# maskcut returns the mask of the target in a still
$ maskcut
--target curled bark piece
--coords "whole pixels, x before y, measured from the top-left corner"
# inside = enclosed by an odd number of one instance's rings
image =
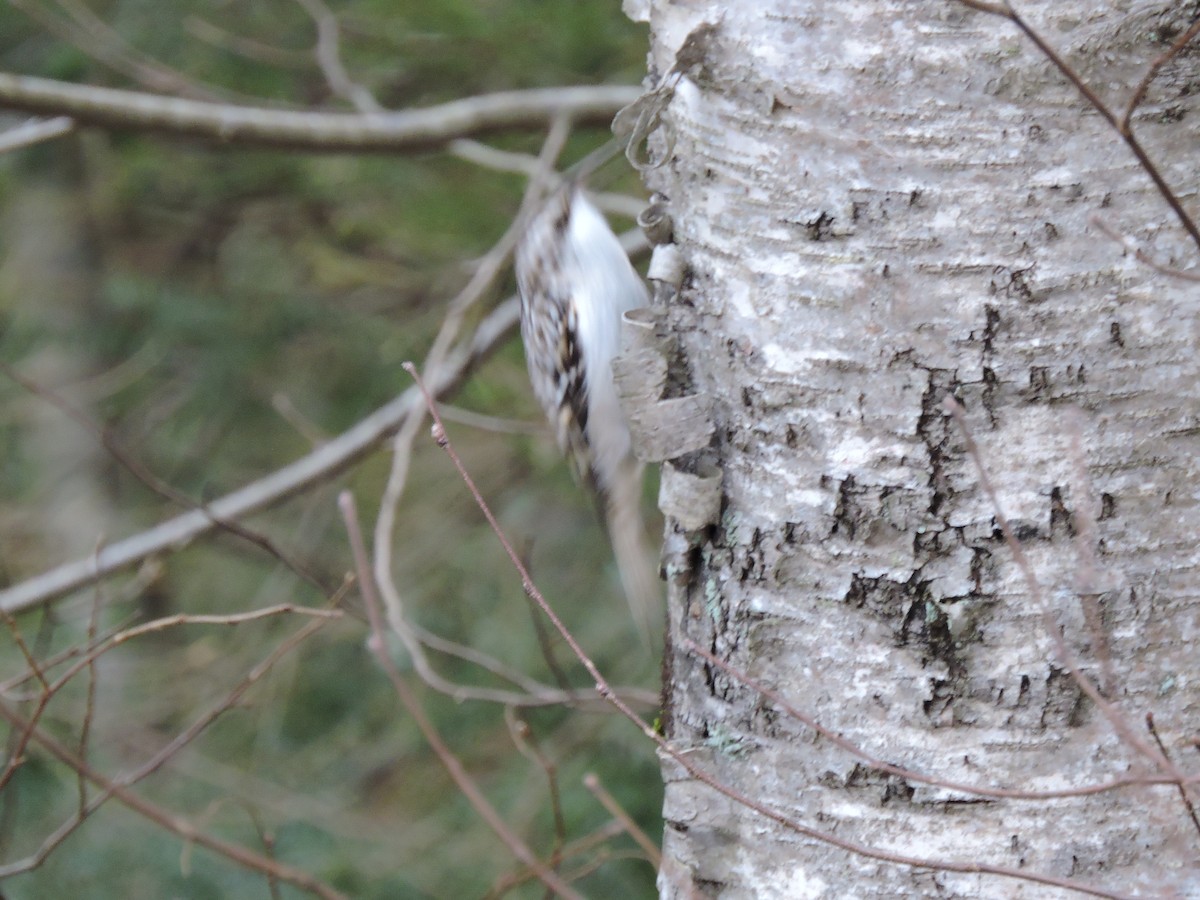
[[[720,517],[722,474],[720,468],[711,463],[703,462],[699,464],[697,473],[686,472],[667,461],[662,470],[658,504],[664,515],[676,521],[686,531],[696,531],[716,523]]]
[[[649,280],[665,283],[674,288],[678,288],[682,284],[685,268],[682,254],[675,243],[657,245],[653,251],[647,276]]]
[[[667,244],[673,240],[673,221],[670,214],[669,201],[661,194],[655,194],[650,203],[637,218],[637,223],[650,242],[655,245]]]
[[[667,377],[666,350],[657,329],[659,314],[649,307],[626,312],[623,318],[622,338],[623,352],[613,362],[614,380],[632,437],[635,455],[643,462],[661,462],[704,447],[709,443],[713,429],[710,419],[710,402],[705,394],[661,400]]]

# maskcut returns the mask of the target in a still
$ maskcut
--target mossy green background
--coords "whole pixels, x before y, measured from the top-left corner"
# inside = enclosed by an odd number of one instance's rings
[[[0,359],[86,409],[155,474],[195,499],[210,500],[284,465],[392,398],[411,383],[400,363],[423,358],[449,299],[513,218],[524,186],[521,177],[483,170],[438,152],[400,156],[310,155],[89,130],[0,157]],[[353,614],[307,641],[138,791],[222,838],[244,843],[311,872],[356,898],[479,897],[517,865],[448,780],[365,649],[366,626]],[[362,0],[335,4],[347,70],[389,108],[418,106],[505,88],[639,82],[644,71],[645,32],[622,17],[619,3],[548,0]],[[509,534],[529,553],[538,584],[615,681],[655,690],[658,664],[638,643],[594,512],[545,434],[498,434],[451,423],[450,434]],[[11,583],[152,525],[178,512],[118,466],[86,430],[7,379],[0,380],[0,582]],[[394,563],[412,617],[424,626],[550,681],[520,583],[443,453],[421,438],[401,508]],[[312,58],[314,27],[301,5],[287,0],[212,2],[121,0],[89,6],[113,31],[84,42],[92,49],[120,43],[122,59],[154,59],[197,93],[233,102],[341,109]],[[131,770],[217,701],[302,623],[285,617],[231,627],[189,625],[137,639],[105,655],[97,667],[89,761],[109,775]],[[250,543],[219,535],[158,561],[139,584],[128,574],[19,619],[20,632],[43,660],[83,640],[97,600],[101,632],[176,613],[233,613],[280,603],[321,605],[324,596]],[[9,900],[55,897],[272,897],[267,880],[167,834],[111,801],[32,871],[0,880]],[[661,789],[652,747],[629,724],[610,715],[551,708],[523,713],[541,749],[556,762],[567,840],[584,836],[610,818],[580,783],[592,770],[657,840]],[[556,842],[545,773],[515,750],[501,708],[456,702],[421,687],[422,700],[444,736],[515,831],[544,855]],[[351,562],[333,498],[348,486],[369,530],[390,460],[381,450],[346,474],[249,521],[329,585],[338,585]],[[71,44],[69,5],[44,4],[38,17],[0,6],[0,66],[6,71],[123,87],[144,87],[132,76]],[[0,797],[0,867],[27,857],[74,810],[78,795],[74,774],[34,747]],[[538,422],[516,336],[451,399],[461,407],[523,422]],[[655,875],[627,838],[564,866],[597,863],[576,885],[587,896],[651,896]],[[52,700],[43,726],[77,746],[89,679],[84,673]],[[435,656],[442,675],[469,683],[493,683],[474,666]],[[9,633],[0,640],[0,680],[13,678],[24,665]],[[607,138],[603,128],[574,134],[564,158],[575,159]],[[537,152],[543,135],[522,133],[491,138],[506,149]],[[590,683],[560,645],[556,655],[575,685]],[[637,194],[637,180],[625,173],[614,186]],[[531,882],[509,896],[543,896]],[[491,300],[514,290],[508,275]],[[10,685],[9,702],[33,688]]]

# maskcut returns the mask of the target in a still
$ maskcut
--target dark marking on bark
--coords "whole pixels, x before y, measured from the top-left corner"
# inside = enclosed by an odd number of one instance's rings
[[[743,584],[749,581],[760,583],[766,581],[763,534],[756,526],[749,544],[745,546],[739,554],[741,561],[739,580]]]
[[[1063,501],[1061,486],[1056,486],[1051,489],[1050,496],[1050,533],[1051,539],[1064,532],[1069,537],[1074,538],[1076,534],[1076,528],[1073,515],[1066,507]]]
[[[840,534],[850,540],[854,539],[859,525],[865,522],[867,514],[858,501],[865,492],[858,488],[853,475],[849,475],[838,484],[838,499],[833,515],[833,523],[829,534]]]
[[[972,558],[970,566],[970,571],[973,584],[972,593],[977,595],[983,593],[982,581],[984,573],[990,562],[991,554],[987,549],[979,547],[972,547]]]
[[[994,343],[1001,321],[1001,317],[999,311],[993,306],[989,305],[985,305],[985,326],[983,334],[983,349],[985,354],[990,354],[994,352]]]
[[[847,776],[843,779],[838,779],[830,773],[819,780],[826,786],[836,788],[865,789],[869,788],[878,793],[880,805],[885,805],[890,802],[910,802],[916,789],[904,779],[893,774],[884,773],[856,763]]]
[[[1116,517],[1117,512],[1117,506],[1115,497],[1111,494],[1107,493],[1101,493],[1101,508],[1098,517],[1098,521],[1102,521]]]
[[[1018,541],[1028,541],[1036,539],[1041,536],[1038,528],[1035,524],[1026,522],[1013,524],[1013,532]],[[1003,532],[998,528],[993,532],[998,540],[1004,540]]]
[[[996,396],[999,385],[999,379],[992,368],[984,366],[982,370],[982,380],[981,403],[989,418],[989,424],[993,427],[997,426]]]
[[[917,433],[928,451],[930,468],[929,485],[931,494],[928,512],[932,515],[939,515],[951,493],[945,474],[945,468],[948,457],[948,448],[951,444],[951,420],[941,404],[947,395],[955,396],[961,404],[960,390],[961,386],[952,373],[946,370],[928,370],[928,383],[921,401],[921,412],[917,424]]]
[[[833,235],[832,226],[836,218],[823,211],[816,218],[802,223],[810,241],[819,242],[829,240]]]
[[[1018,299],[1031,304],[1040,302],[1047,298],[1033,289],[1033,278],[1036,266],[1031,266],[1021,268],[1015,268],[1003,266],[994,267],[990,286],[992,293]]]
[[[1110,342],[1122,348],[1126,346],[1122,335],[1122,331],[1119,322],[1114,321],[1110,323],[1109,332]]]
[[[768,705],[766,701],[760,698],[753,711],[750,732],[753,734],[771,739],[783,737],[779,724],[781,713],[773,707]]]
[[[1026,398],[1030,400],[1039,400],[1044,399],[1049,391],[1050,381],[1047,366],[1031,366],[1029,373],[1029,386],[1025,394]]]
[[[906,582],[900,582],[884,577],[870,578],[855,574],[844,599],[859,609],[867,610],[890,629],[895,647],[917,648],[921,654],[922,664],[926,665],[935,660],[944,662],[953,680],[965,675],[965,667],[955,650],[955,643],[950,631],[948,618],[929,592],[929,583],[914,576]]]
[[[1041,714],[1041,724],[1045,727],[1061,726],[1078,727],[1085,721],[1088,702],[1074,677],[1067,671],[1051,665],[1046,684],[1046,699]]]
[[[955,698],[955,694],[949,681],[945,679],[936,679],[932,682],[934,695],[923,703],[923,710],[928,718],[935,719],[941,719],[946,710],[951,706]]]

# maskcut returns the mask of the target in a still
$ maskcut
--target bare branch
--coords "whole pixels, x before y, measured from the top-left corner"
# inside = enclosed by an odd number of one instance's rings
[[[313,19],[318,35],[315,51],[317,61],[331,89],[335,94],[351,103],[361,113],[376,113],[385,111],[368,89],[351,79],[341,59],[340,48],[340,29],[336,17],[323,0],[296,0]]]
[[[0,153],[16,150],[65,135],[74,129],[74,122],[70,117],[59,116],[49,119],[33,118],[22,124],[0,133]]]
[[[499,130],[540,128],[563,114],[574,120],[608,124],[615,112],[638,97],[641,91],[635,86],[582,86],[511,91],[477,96],[422,109],[366,114],[284,110],[166,97],[147,93],[75,84],[36,77],[0,73],[0,107],[25,110],[41,115],[74,117],[78,125],[196,137],[244,146],[270,146],[317,152],[389,152],[421,150],[439,146],[457,138]]]

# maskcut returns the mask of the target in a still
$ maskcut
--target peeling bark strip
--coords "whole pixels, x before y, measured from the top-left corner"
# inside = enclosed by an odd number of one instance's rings
[[[1001,790],[1072,791],[1127,777],[1200,776],[1189,740],[1200,720],[1200,425],[1200,309],[1194,285],[1167,270],[1197,268],[1195,244],[1137,156],[1037,44],[1006,20],[953,2],[767,0],[719,11],[697,4],[639,3],[651,25],[650,87],[676,81],[647,146],[646,183],[665,197],[685,274],[664,315],[695,393],[709,398],[723,499],[718,523],[695,530],[678,525],[667,533],[671,642],[664,728],[671,745],[734,790],[811,829],[928,864],[898,865],[838,849],[720,796],[677,766],[667,764],[663,897],[1026,897],[1115,896],[1198,890],[1200,837],[1174,784],[1138,784],[1077,796],[1012,799]],[[1141,146],[1195,218],[1194,172],[1200,159],[1200,115],[1180,115],[1200,86],[1200,53],[1193,44],[1158,64],[1191,25],[1196,5],[1136,0],[1118,7],[1076,0],[1023,10],[1027,25],[1116,110],[1141,91],[1131,119]],[[1005,539],[960,430],[942,407],[947,395],[959,401],[1003,511],[1077,669],[1065,660]],[[758,682],[872,759],[934,777],[932,783],[873,768],[748,686]],[[1142,264],[1102,229],[1149,249],[1160,268]],[[1169,763],[1154,748],[1143,719],[1151,711]],[[1080,685],[1084,676],[1105,691],[1100,710]],[[664,509],[688,481],[664,481]],[[1058,880],[1059,888],[1020,880],[1023,872]],[[730,670],[685,649],[692,640]]]

